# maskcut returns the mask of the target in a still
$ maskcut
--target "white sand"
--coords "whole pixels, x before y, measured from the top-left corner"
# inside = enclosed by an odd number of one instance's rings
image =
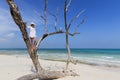
[[[32,63],[30,59],[25,57],[9,55],[0,55],[0,80],[14,80],[22,76],[23,75],[31,73],[34,73],[31,70]],[[79,74],[81,76],[75,77],[68,76],[63,78],[57,79],[55,80],[120,80],[120,68],[110,68],[98,67],[81,64],[77,64],[77,65],[70,64],[70,69]],[[48,70],[48,69],[51,70],[63,70],[65,67],[65,63],[63,62],[54,61],[40,60],[42,67],[43,67]]]

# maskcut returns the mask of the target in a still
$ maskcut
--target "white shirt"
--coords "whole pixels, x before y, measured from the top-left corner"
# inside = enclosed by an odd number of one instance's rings
[[[31,38],[36,37],[36,32],[35,28],[31,27],[33,26],[28,26],[28,27],[30,30],[30,34],[29,35]]]

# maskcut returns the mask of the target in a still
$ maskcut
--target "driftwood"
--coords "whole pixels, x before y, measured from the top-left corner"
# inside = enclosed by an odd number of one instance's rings
[[[66,0],[65,1],[64,15],[65,23],[65,27],[66,31],[65,32],[61,30],[57,30],[56,26],[55,24],[55,32],[48,33],[47,23],[46,14],[47,4],[47,0],[45,0],[44,12],[44,16],[41,16],[44,20],[46,33],[44,34],[43,35],[39,40],[36,46],[36,48],[32,48],[32,44],[31,46],[30,42],[26,28],[26,25],[24,21],[23,21],[18,8],[16,4],[15,5],[14,0],[7,0],[7,2],[10,8],[10,12],[12,17],[14,21],[18,26],[21,32],[25,43],[28,50],[28,52],[33,63],[36,70],[36,73],[32,74],[29,74],[21,77],[16,80],[30,80],[35,79],[46,80],[50,80],[66,76],[77,76],[79,75],[75,73],[71,71],[72,72],[68,71],[50,71],[44,70],[40,64],[39,60],[38,59],[37,50],[40,44],[43,40],[44,39],[48,36],[52,35],[57,34],[63,33],[66,34],[66,45],[68,52],[68,58],[66,70],[70,61],[70,50],[68,42],[68,35],[74,36],[75,34],[79,34],[78,32],[74,32],[73,34],[68,31],[69,28],[67,24],[66,17],[66,13],[69,6],[71,2],[71,0],[70,1],[67,6]],[[54,23],[56,24],[56,22]]]
[[[39,80],[51,80],[63,77],[68,76],[79,76],[79,75],[73,72],[69,72],[59,71],[42,71],[41,73],[37,73],[31,74],[26,75],[19,78],[16,80],[30,80],[34,79],[39,78]]]

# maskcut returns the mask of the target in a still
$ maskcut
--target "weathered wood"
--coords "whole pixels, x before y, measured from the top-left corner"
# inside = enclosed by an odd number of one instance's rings
[[[46,13],[48,0],[45,0],[44,7],[44,20],[45,18],[44,22],[46,33],[48,33],[47,20]]]
[[[65,33],[66,32],[60,31],[54,31],[56,32],[47,33],[42,35],[42,38],[41,36],[37,43],[36,48],[37,50],[38,48],[39,47],[41,42],[47,37],[53,35]]]
[[[79,18],[80,15],[84,12],[86,11],[84,10],[80,11],[75,17],[73,17],[68,25],[68,30],[70,28],[72,23],[78,18]]]
[[[18,8],[16,4],[15,6],[14,0],[7,0],[8,3],[10,8],[10,12],[12,17],[14,21],[18,26],[21,32],[25,43],[28,50],[28,52],[33,63],[35,67],[36,71],[36,73],[23,76],[16,80],[30,80],[38,78],[42,80],[47,80],[48,78],[48,80],[52,79],[50,80],[54,79],[67,76],[79,76],[76,73],[67,71],[48,71],[44,70],[40,64],[39,59],[38,61],[37,50],[41,42],[47,37],[52,35],[65,33],[66,35],[66,46],[68,53],[68,58],[66,66],[66,70],[67,69],[70,61],[70,50],[68,41],[69,39],[68,40],[68,35],[74,36],[76,34],[80,34],[77,32],[72,33],[74,34],[70,33],[69,34],[68,28],[67,21],[66,17],[67,19],[66,14],[67,10],[66,10],[69,6],[71,2],[71,0],[69,0],[70,2],[69,1],[68,6],[66,0],[65,1],[64,15],[65,23],[65,27],[66,31],[65,32],[61,30],[57,30],[56,26],[56,22],[55,25],[55,32],[48,33],[48,29],[46,25],[47,25],[46,13],[47,5],[47,0],[45,0],[44,9],[44,16],[41,16],[44,20],[45,25],[46,33],[42,35],[42,36],[39,40],[36,46],[36,48],[32,48],[32,46],[30,42],[26,28],[26,25],[22,19],[22,17],[21,16]],[[58,11],[56,14],[57,17],[58,13]]]
[[[66,12],[67,12],[72,0],[69,0],[67,5],[66,6]]]
[[[84,17],[76,27],[74,32],[78,32],[77,31],[80,26],[80,25],[84,23],[87,17]]]
[[[32,80],[38,78],[40,79],[38,80],[51,80],[63,77],[68,76],[79,76],[79,75],[71,71],[72,72],[59,71],[43,71],[45,72],[31,74],[25,75],[17,79],[18,80]]]
[[[57,27],[58,15],[58,9],[57,7],[56,14],[57,15],[55,15],[49,11],[47,12],[52,16],[53,16],[55,20],[54,24],[54,28],[56,32],[57,31]]]
[[[18,8],[14,3],[14,0],[7,0],[8,3],[10,8],[10,12],[13,18],[13,19],[18,26],[22,34],[24,41],[26,44],[28,51],[29,54],[35,67],[36,71],[38,71],[42,70],[42,68],[39,62],[37,54],[36,49],[31,48],[31,46],[30,42],[26,28],[26,25],[23,21]]]
[[[73,33],[69,33],[69,28],[70,28],[72,23],[82,14],[85,10],[80,11],[77,15],[70,20],[70,23],[67,23],[67,15],[68,9],[71,3],[71,0],[68,0],[68,2],[67,4],[67,0],[64,0],[64,21],[66,33],[66,45],[68,56],[66,66],[66,72],[68,69],[69,64],[71,61],[70,57],[70,53],[69,40],[69,35],[72,36],[77,35],[75,34],[80,34],[79,32],[75,32],[72,34]],[[82,22],[85,22],[83,20],[80,22],[80,24],[78,24],[77,28],[76,29],[80,26],[81,23],[82,25]],[[76,31],[76,30],[75,29],[75,31]]]
[[[66,66],[66,71],[68,71],[68,67],[70,62],[70,51],[69,44],[68,39],[69,41],[68,36],[68,32],[69,34],[68,29],[67,18],[66,14],[67,16],[67,11],[70,4],[71,0],[69,0],[69,3],[67,5],[67,0],[65,0],[64,5],[64,20],[66,33],[66,45],[68,56]]]
[[[36,46],[36,50],[37,50],[41,43],[46,37],[59,34],[64,34],[62,33],[66,34],[67,33],[61,30],[53,32],[47,34],[47,33],[42,35],[42,37],[40,37],[38,41]],[[77,34],[81,34],[79,32],[75,32],[73,33],[68,33],[68,35],[73,36]]]

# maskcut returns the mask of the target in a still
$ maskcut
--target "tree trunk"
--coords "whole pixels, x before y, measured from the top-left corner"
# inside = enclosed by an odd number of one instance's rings
[[[37,73],[38,72],[39,74],[39,72],[43,70],[43,69],[40,64],[39,61],[38,57],[37,52],[36,50],[32,50],[34,51],[30,51],[32,52],[30,56],[35,67]]]
[[[23,21],[21,15],[20,17],[20,13],[17,6],[14,4],[13,0],[7,0],[7,1],[10,6],[10,11],[13,18],[15,22],[18,26],[22,34],[24,41],[25,42],[30,56],[34,65],[37,72],[40,72],[38,71],[42,70],[42,68],[40,64],[38,59],[36,50],[31,48],[31,44],[27,33],[26,26],[26,25]]]
[[[66,70],[68,70],[69,62],[70,64],[70,51],[68,39],[68,34],[66,34],[66,49],[67,47],[68,56],[66,66]]]
[[[66,32],[66,45],[68,56],[66,66],[66,70],[67,72],[70,61],[70,50],[68,40],[68,36],[69,32],[68,31],[67,18],[66,14],[67,10],[67,1],[65,0],[64,5],[64,20]]]

